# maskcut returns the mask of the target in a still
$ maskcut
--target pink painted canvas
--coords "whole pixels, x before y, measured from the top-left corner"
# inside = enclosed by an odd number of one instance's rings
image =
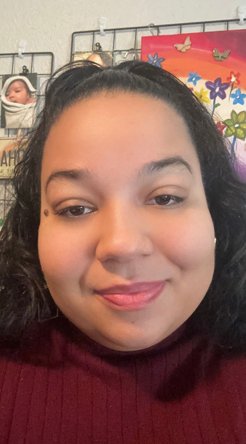
[[[224,31],[154,36],[142,38],[141,59],[171,72],[183,81],[209,110],[214,119],[218,129],[230,143],[227,144],[232,157],[235,157],[235,167],[240,177],[246,182],[246,30]]]

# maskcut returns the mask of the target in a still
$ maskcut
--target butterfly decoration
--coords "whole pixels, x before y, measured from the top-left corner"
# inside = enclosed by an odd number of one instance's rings
[[[221,61],[221,62],[225,61],[228,57],[231,51],[229,50],[227,50],[221,53],[215,48],[213,51],[213,55],[215,60],[217,61]]]
[[[191,48],[191,43],[190,36],[188,36],[185,40],[183,44],[180,44],[178,43],[173,46],[179,51],[183,53],[184,53]]]

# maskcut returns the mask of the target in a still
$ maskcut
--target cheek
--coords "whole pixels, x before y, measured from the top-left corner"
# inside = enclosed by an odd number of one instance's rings
[[[24,103],[26,103],[28,98],[26,94],[27,93],[23,93],[21,97],[21,101]]]
[[[53,279],[61,279],[66,278],[67,279],[76,277],[83,272],[85,268],[87,268],[91,253],[85,242],[76,235],[76,229],[71,233],[66,232],[66,235],[58,230],[53,230],[47,227],[41,225],[39,231],[39,239],[38,244],[40,263],[45,276],[49,276]]]
[[[195,210],[190,210],[184,215],[183,213],[181,218],[175,218],[163,228],[161,233],[156,240],[162,249],[162,253],[166,255],[171,262],[177,265],[182,269],[196,269],[207,264],[214,265],[214,229],[212,220],[208,210],[199,211]]]

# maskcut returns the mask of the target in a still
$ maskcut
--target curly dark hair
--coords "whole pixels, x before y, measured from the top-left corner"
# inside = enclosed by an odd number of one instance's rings
[[[228,149],[210,114],[188,88],[171,73],[143,62],[126,62],[114,67],[103,68],[91,62],[86,61],[70,64],[61,69],[51,78],[46,87],[45,104],[35,129],[30,134],[23,160],[16,166],[13,182],[15,200],[8,214],[0,235],[0,338],[12,340],[22,337],[31,325],[38,325],[38,319],[51,317],[54,303],[45,283],[39,260],[37,244],[40,215],[40,178],[43,150],[46,139],[52,126],[64,110],[74,103],[99,91],[129,91],[155,97],[168,103],[183,117],[192,138],[200,162],[204,187],[209,208],[213,221],[217,240],[214,277],[209,289],[202,302],[189,320],[196,332],[208,336],[218,345],[229,348],[238,348],[246,346],[246,309],[245,286],[246,254],[246,185],[236,175]]]

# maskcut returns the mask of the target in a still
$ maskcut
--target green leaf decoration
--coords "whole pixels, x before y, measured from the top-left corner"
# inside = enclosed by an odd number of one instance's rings
[[[226,137],[230,137],[233,136],[236,130],[235,129],[232,125],[231,127],[227,127],[225,131],[225,135]]]
[[[244,131],[240,128],[237,128],[236,131],[236,135],[235,133],[236,138],[243,140],[245,140],[246,135]]]
[[[246,122],[246,111],[243,111],[239,112],[238,117],[237,115],[238,123]]]
[[[227,126],[234,126],[235,125],[231,119],[227,119],[222,122],[222,123]]]
[[[222,122],[222,123],[228,127],[234,127],[234,124],[232,120],[231,119],[227,119]]]
[[[231,117],[233,124],[234,124],[238,122],[238,115],[237,114],[233,109],[231,113]]]
[[[222,104],[218,103],[216,104],[215,104],[214,108],[216,108],[220,106]]]

